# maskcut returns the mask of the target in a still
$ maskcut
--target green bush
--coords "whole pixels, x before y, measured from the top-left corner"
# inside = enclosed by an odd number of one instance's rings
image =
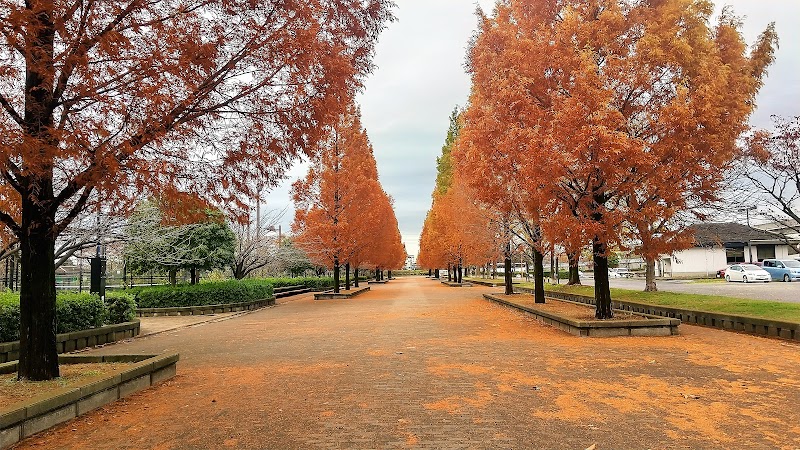
[[[133,321],[136,317],[136,306],[135,297],[132,293],[126,292],[107,292],[106,294],[105,301],[108,312],[108,318],[107,322],[111,324],[115,324]]]
[[[65,333],[99,327],[104,324],[107,316],[107,311],[105,305],[96,294],[58,293],[56,301],[56,333]],[[0,342],[6,342],[19,340],[20,317],[19,300],[19,293],[0,292]]]
[[[136,303],[139,308],[152,308],[198,306],[247,302],[264,299],[272,297],[273,291],[273,286],[270,282],[263,280],[233,280],[224,282],[204,283],[193,285],[163,286],[145,288],[140,291],[136,298]]]
[[[65,333],[99,327],[105,323],[107,315],[107,310],[105,305],[97,294],[81,293],[58,293],[56,301],[56,333]]]
[[[313,290],[322,290],[330,288],[333,286],[333,277],[298,277],[292,278],[286,277],[284,278],[268,278],[257,280],[272,284],[274,288],[277,288],[291,286],[304,286]],[[344,282],[344,277],[342,277],[340,282]],[[361,277],[359,278],[363,279],[365,278]]]
[[[19,323],[20,319],[19,300],[18,294],[4,292],[0,292],[0,342],[4,342],[15,341],[19,339]]]

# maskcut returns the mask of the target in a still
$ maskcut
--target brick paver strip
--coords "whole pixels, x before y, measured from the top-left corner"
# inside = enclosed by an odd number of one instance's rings
[[[423,278],[400,279],[351,300],[316,303],[309,294],[248,315],[96,349],[93,353],[181,352],[178,375],[158,388],[134,395],[23,442],[21,448],[153,448],[166,449],[245,448],[249,449],[354,448],[502,448],[583,449],[597,443],[596,449],[739,448],[799,448],[800,442],[797,407],[800,402],[800,345],[692,326],[681,326],[680,336],[656,337],[578,338],[546,326],[509,309],[484,301],[481,296],[498,288],[452,289]]]

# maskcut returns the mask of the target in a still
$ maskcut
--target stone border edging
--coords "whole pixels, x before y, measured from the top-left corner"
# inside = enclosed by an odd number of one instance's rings
[[[271,298],[239,303],[209,305],[197,306],[175,307],[153,308],[136,308],[137,317],[177,316],[198,315],[204,315],[257,309],[275,304],[275,297]]]
[[[449,287],[471,287],[474,285],[470,282],[462,282],[462,283],[446,281],[441,281],[441,285],[442,284]]]
[[[356,296],[363,293],[371,290],[371,288],[367,286],[358,288],[352,292],[346,294],[342,293],[335,294],[332,290],[325,291],[318,293],[314,294],[315,300],[338,299],[348,299]]]
[[[506,306],[521,310],[534,316],[538,321],[580,337],[644,336],[664,336],[677,335],[681,320],[641,314],[648,318],[644,320],[598,320],[586,321],[573,319],[549,312],[539,310],[505,300],[491,294],[483,294],[484,298]],[[586,305],[581,302],[571,302],[567,300],[558,299],[565,302]]]
[[[112,362],[136,362],[134,366],[123,372],[109,376],[80,387],[60,390],[50,394],[44,394],[24,402],[17,403],[12,409],[5,407],[0,411],[0,448],[4,448],[42,431],[134,393],[150,387],[176,375],[176,364],[179,359],[178,353],[163,355],[112,355],[100,356],[78,355],[59,355],[59,363],[66,364]],[[16,362],[0,364],[0,373],[13,373],[16,369]]]
[[[696,310],[660,306],[634,302],[613,300],[612,304],[615,309],[643,314],[680,319],[682,323],[704,326],[730,331],[736,331],[754,335],[781,338],[800,342],[800,323],[781,321],[748,316],[742,316]],[[594,304],[594,298],[575,294],[546,291],[545,295],[554,298],[588,304]],[[514,288],[518,290],[531,293],[531,288]]]
[[[135,337],[140,334],[140,322],[137,320],[133,321],[110,325],[67,333],[61,333],[56,336],[57,346],[57,352],[61,354],[83,349],[84,348],[118,341]],[[4,363],[9,361],[13,361],[19,358],[19,341],[0,343],[0,363]]]

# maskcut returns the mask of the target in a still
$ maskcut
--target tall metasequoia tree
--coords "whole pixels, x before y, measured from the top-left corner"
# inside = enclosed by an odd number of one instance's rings
[[[453,158],[453,151],[456,147],[461,127],[460,113],[456,107],[450,117],[448,130],[441,156],[437,158],[437,176],[434,190],[432,194],[433,202],[425,221],[420,239],[420,262],[429,267],[451,266],[457,282],[462,282],[464,265],[482,264],[489,258],[496,257],[491,250],[493,240],[489,233],[490,227],[487,213],[473,199],[474,195],[467,184],[455,174],[456,163]]]
[[[0,0],[0,136],[1,171],[0,220],[20,241],[22,266],[19,378],[45,380],[59,376],[54,330],[55,284],[53,257],[55,240],[77,214],[91,204],[94,191],[103,203],[123,206],[142,194],[168,192],[174,187],[239,211],[254,194],[252,187],[258,177],[262,186],[272,186],[301,149],[313,149],[326,124],[333,122],[371,70],[371,58],[377,37],[390,17],[391,0],[303,0],[253,2],[249,0],[132,0],[109,2],[55,2],[47,0]]]
[[[360,111],[352,105],[336,126],[330,129],[330,136],[326,145],[313,160],[306,178],[293,184],[293,195],[296,207],[293,229],[297,234],[295,243],[308,254],[315,263],[334,269],[334,292],[339,292],[339,267],[353,263],[360,265],[365,261],[382,263],[383,241],[390,242],[390,236],[383,235],[381,224],[389,223],[389,215],[397,227],[390,201],[381,188],[371,145],[360,121]]]
[[[524,175],[533,171],[545,175],[547,196],[575,205],[574,214],[560,214],[560,224],[591,237],[595,271],[596,316],[601,319],[613,317],[607,271],[609,247],[620,241],[624,223],[642,212],[631,206],[643,200],[643,195],[657,193],[658,214],[667,217],[685,210],[690,199],[713,200],[719,187],[720,175],[732,156],[736,139],[744,129],[767,66],[771,63],[777,38],[770,24],[749,54],[740,33],[740,23],[726,7],[714,28],[709,26],[712,3],[700,0],[646,0],[638,1],[578,0],[508,0],[499,2],[493,17],[482,17],[481,28],[470,54],[470,68],[473,74],[473,95],[469,109],[500,118],[502,110],[511,110],[514,121],[487,121],[487,131],[501,130],[515,138],[511,151],[529,148],[527,157],[513,159],[510,165]],[[542,182],[534,177],[511,177],[515,183]],[[505,186],[510,191],[517,187],[510,183]]]

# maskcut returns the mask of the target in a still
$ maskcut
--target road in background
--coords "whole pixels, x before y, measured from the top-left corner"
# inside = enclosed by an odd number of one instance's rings
[[[727,296],[747,299],[766,300],[794,303],[800,303],[800,282],[788,283],[776,281],[765,283],[717,282],[696,282],[689,280],[658,280],[657,287],[660,291]],[[642,277],[633,279],[610,279],[611,287],[624,289],[639,290],[644,290],[645,281]],[[594,280],[590,278],[581,279],[582,284],[594,286]]]

